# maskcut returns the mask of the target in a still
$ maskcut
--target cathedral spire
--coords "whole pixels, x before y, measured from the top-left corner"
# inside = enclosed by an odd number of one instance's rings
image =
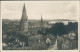
[[[45,26],[43,24],[42,12],[41,14],[41,27]]]
[[[41,15],[41,22],[43,22],[42,16],[42,12]]]
[[[22,16],[23,18],[27,18],[28,19],[26,12],[25,2],[23,8],[22,12]]]
[[[24,2],[23,11],[27,12],[26,11],[25,4]]]
[[[26,32],[28,31],[28,16],[26,14],[26,9],[25,4],[24,4],[22,12],[22,15],[20,23],[20,27],[21,31]]]

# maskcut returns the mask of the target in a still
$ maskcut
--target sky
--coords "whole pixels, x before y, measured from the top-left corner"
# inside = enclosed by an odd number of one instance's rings
[[[37,19],[37,20],[41,19],[41,15],[42,13],[42,18],[45,19],[65,19],[78,20],[79,18],[79,1],[1,1],[1,18],[4,19],[13,19],[11,20],[16,19],[21,19],[23,6],[25,2],[26,9],[26,13],[28,14],[26,14],[28,17],[28,19]]]

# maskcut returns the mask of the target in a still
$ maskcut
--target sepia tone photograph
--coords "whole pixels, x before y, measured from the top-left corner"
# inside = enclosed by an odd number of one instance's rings
[[[78,30],[79,14],[79,2],[77,1],[2,1],[1,4],[1,10],[2,26],[2,50],[78,50]]]

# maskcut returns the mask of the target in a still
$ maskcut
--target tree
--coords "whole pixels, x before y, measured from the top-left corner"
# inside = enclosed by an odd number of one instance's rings
[[[15,35],[15,37],[19,39],[20,41],[27,42],[28,38],[25,34],[25,33],[21,31],[17,31]]]
[[[17,31],[15,35],[15,36],[19,41],[27,43],[25,44],[28,45],[28,35],[27,37],[23,31]]]
[[[67,33],[66,30],[66,25],[65,27],[64,23],[58,22],[60,23],[56,23],[53,25],[52,26],[50,30],[53,35],[54,33],[54,36],[58,36],[56,35],[60,36],[63,35]]]
[[[60,22],[58,23],[53,24],[51,28],[42,29],[38,31],[39,34],[46,35],[50,33],[54,35],[54,36],[58,36],[56,35],[60,36],[63,35],[67,33],[67,29],[66,28],[67,26],[63,24],[65,23]]]
[[[68,32],[75,31],[75,33],[77,29],[78,31],[78,23],[76,21],[75,23],[69,22],[67,26],[67,28]]]
[[[69,22],[67,26],[67,30],[69,34],[72,30],[76,35],[76,39],[78,39],[78,23],[77,22],[71,23],[73,22]]]

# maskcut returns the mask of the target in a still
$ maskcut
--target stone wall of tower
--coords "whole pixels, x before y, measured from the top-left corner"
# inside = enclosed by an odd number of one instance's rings
[[[25,4],[24,4],[22,12],[22,16],[20,22],[20,30],[24,32],[27,32],[28,30],[28,17],[26,13],[26,11]]]

